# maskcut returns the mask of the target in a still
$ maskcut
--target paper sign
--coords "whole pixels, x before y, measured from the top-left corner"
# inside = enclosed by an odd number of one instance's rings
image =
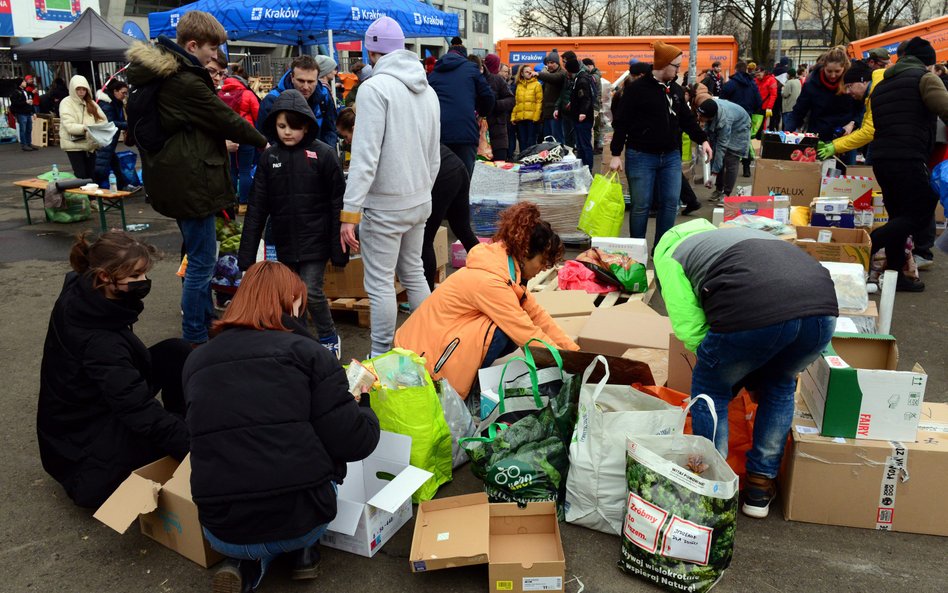
[[[653,553],[657,550],[660,530],[668,514],[665,510],[645,501],[634,493],[630,493],[629,495],[624,532],[627,539],[639,547]]]
[[[661,553],[664,556],[696,563],[702,565],[706,565],[708,561],[711,542],[712,529],[707,527],[684,520],[677,516],[673,516],[665,535]]]

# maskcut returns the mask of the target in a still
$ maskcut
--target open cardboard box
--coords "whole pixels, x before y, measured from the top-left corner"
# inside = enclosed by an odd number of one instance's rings
[[[801,374],[800,392],[822,436],[912,442],[916,440],[927,379],[927,375],[918,364],[913,371],[897,371],[899,355],[895,338],[889,335],[867,334],[837,334],[824,352]]]
[[[846,263],[860,263],[868,273],[871,257],[871,241],[868,233],[862,228],[856,229],[829,227],[799,226],[795,228],[797,238],[794,243],[818,261],[826,261]],[[821,232],[830,233],[830,242],[817,242]]]
[[[412,516],[412,496],[433,474],[409,464],[411,445],[411,437],[382,431],[378,445],[371,455],[360,462],[348,463],[346,478],[338,488],[336,517],[329,525],[327,531],[320,541],[324,545],[371,558]]]
[[[668,349],[668,335],[672,332],[669,318],[647,312],[620,307],[596,308],[580,332],[577,342],[583,351],[620,357],[630,348],[637,347]]]
[[[204,536],[197,509],[191,498],[190,478],[191,472],[190,457],[186,456],[180,464],[173,458],[165,457],[134,471],[95,512],[94,517],[122,535],[137,518],[143,534],[170,549],[206,568],[222,560],[223,556],[211,548]]]
[[[494,592],[564,591],[565,559],[554,502],[537,502],[520,509],[516,503],[489,503],[486,494],[479,493],[424,502],[420,504],[409,558],[412,571],[417,573],[462,566],[488,564],[489,591]]]
[[[760,159],[756,161],[752,194],[760,196],[772,194],[790,197],[790,206],[804,206],[809,207],[812,199],[820,194],[821,182],[821,162],[801,162],[784,160]]]

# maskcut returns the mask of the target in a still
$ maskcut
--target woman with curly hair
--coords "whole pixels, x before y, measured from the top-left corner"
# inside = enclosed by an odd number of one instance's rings
[[[400,328],[395,337],[395,345],[415,352],[426,359],[426,367],[434,379],[446,378],[462,397],[466,398],[479,369],[489,365],[535,337],[563,350],[579,350],[578,346],[565,334],[526,288],[527,281],[562,258],[563,248],[561,241],[548,222],[542,221],[536,204],[520,203],[502,211],[493,244],[478,244],[468,254],[466,266],[447,278]]]

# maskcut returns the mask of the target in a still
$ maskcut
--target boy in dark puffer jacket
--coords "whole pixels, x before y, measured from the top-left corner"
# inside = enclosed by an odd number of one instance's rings
[[[269,217],[278,259],[296,272],[308,287],[308,307],[321,343],[339,358],[341,341],[335,329],[323,290],[324,273],[327,261],[343,268],[348,262],[348,255],[342,250],[340,242],[340,218],[345,190],[342,168],[332,148],[317,139],[319,128],[312,110],[301,93],[292,88],[284,92],[276,100],[263,125],[264,134],[277,141],[262,154],[249,199],[238,258],[238,266],[244,271],[255,262],[259,243]]]

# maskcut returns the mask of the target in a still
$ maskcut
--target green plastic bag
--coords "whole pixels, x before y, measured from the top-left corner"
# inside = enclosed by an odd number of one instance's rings
[[[381,385],[370,392],[370,403],[379,420],[381,429],[412,437],[410,461],[413,466],[429,471],[434,475],[413,495],[413,503],[432,499],[441,485],[452,480],[452,439],[450,429],[445,419],[441,404],[433,382],[425,367],[425,360],[409,350],[396,349],[364,362],[373,367]]]
[[[617,173],[613,172],[607,177],[597,173],[591,185],[589,192],[579,219],[578,229],[593,237],[614,237],[619,235],[624,218],[625,206],[621,183],[617,179]]]
[[[64,195],[64,202],[62,207],[58,208],[45,208],[46,217],[48,221],[56,223],[73,223],[88,220],[91,216],[91,208],[89,198],[83,195],[68,193]]]
[[[648,282],[646,272],[646,268],[642,263],[632,262],[627,267],[617,264],[611,264],[610,269],[623,286],[627,292],[638,293],[646,292],[648,286]]]

